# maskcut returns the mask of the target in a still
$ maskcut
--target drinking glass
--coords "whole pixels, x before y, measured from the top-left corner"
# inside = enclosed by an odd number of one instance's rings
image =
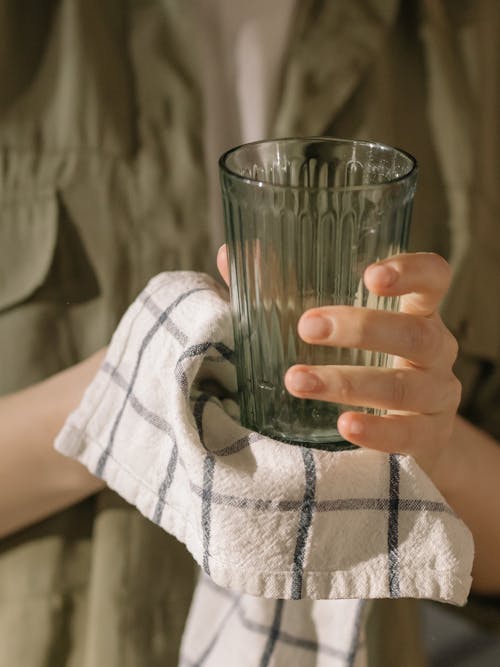
[[[306,309],[329,305],[347,305],[397,311],[398,298],[380,297],[368,292],[363,282],[363,272],[369,264],[406,250],[417,171],[415,159],[406,152],[380,143],[329,138],[294,138],[256,142],[231,149],[222,156],[219,162],[230,275],[230,288],[241,421],[248,428],[284,441],[328,448],[343,446],[336,425],[338,416],[345,410],[377,412],[371,409],[293,397],[284,387],[284,374],[292,364],[367,365],[383,367],[391,363],[389,355],[374,351],[310,345],[302,341],[297,334],[297,322]]]

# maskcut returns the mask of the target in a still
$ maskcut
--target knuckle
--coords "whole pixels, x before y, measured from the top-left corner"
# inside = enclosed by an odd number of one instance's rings
[[[410,353],[418,357],[425,356],[426,359],[432,360],[439,354],[440,342],[440,337],[438,334],[436,324],[431,320],[423,318],[415,318],[408,330],[408,344],[410,349]]]
[[[391,399],[394,409],[401,409],[406,407],[408,396],[408,387],[406,379],[406,375],[402,372],[398,372],[393,375],[393,380],[391,384]]]
[[[461,398],[462,386],[459,380],[452,373],[444,382],[440,382],[441,390],[440,394],[436,397],[438,405],[442,406],[440,410],[447,411],[451,411],[455,412],[459,405]]]
[[[450,355],[451,362],[454,363],[457,358],[459,350],[459,345],[457,340],[450,331],[446,328],[446,345]]]
[[[339,371],[336,383],[336,392],[338,395],[340,401],[345,404],[349,403],[352,399],[354,395],[354,386],[352,381],[350,377],[345,373]]]
[[[361,312],[357,313],[355,318],[351,318],[351,322],[349,324],[351,344],[353,347],[362,348],[368,337],[370,329],[369,318],[370,313]]]

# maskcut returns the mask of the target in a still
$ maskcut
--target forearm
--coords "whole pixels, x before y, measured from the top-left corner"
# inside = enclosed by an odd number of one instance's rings
[[[471,530],[475,543],[475,557],[473,569],[473,590],[479,593],[498,596],[500,592],[500,446],[492,437],[473,426],[461,418],[457,418],[452,440],[453,446],[449,447],[439,467],[434,480],[450,504]]]
[[[77,407],[87,386],[99,368],[105,351],[100,351],[85,361],[25,390],[0,398],[0,537],[4,536],[42,519],[77,502],[104,487],[102,481],[88,473],[82,465],[56,452],[53,447],[54,440],[69,413]]]

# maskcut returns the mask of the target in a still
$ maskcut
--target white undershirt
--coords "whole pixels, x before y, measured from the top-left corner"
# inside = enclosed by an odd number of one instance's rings
[[[235,145],[268,137],[269,128],[276,101],[281,68],[285,54],[288,34],[296,0],[195,0],[195,14],[199,22],[199,32],[201,36],[202,62],[201,80],[204,109],[204,147],[209,195],[209,219],[214,253],[223,241],[223,227],[217,159],[223,152]]]

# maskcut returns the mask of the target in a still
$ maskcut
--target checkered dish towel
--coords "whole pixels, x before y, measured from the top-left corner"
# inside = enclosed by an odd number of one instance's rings
[[[232,329],[227,295],[210,276],[190,272],[174,272],[157,275],[129,308],[115,332],[104,363],[86,393],[80,406],[69,418],[55,443],[58,451],[75,458],[149,518],[185,544],[211,580],[221,587],[249,595],[278,599],[319,599],[399,597],[429,598],[464,605],[470,587],[473,545],[470,533],[412,458],[361,449],[331,452],[281,443],[243,428],[237,421],[235,376],[232,355]]]

